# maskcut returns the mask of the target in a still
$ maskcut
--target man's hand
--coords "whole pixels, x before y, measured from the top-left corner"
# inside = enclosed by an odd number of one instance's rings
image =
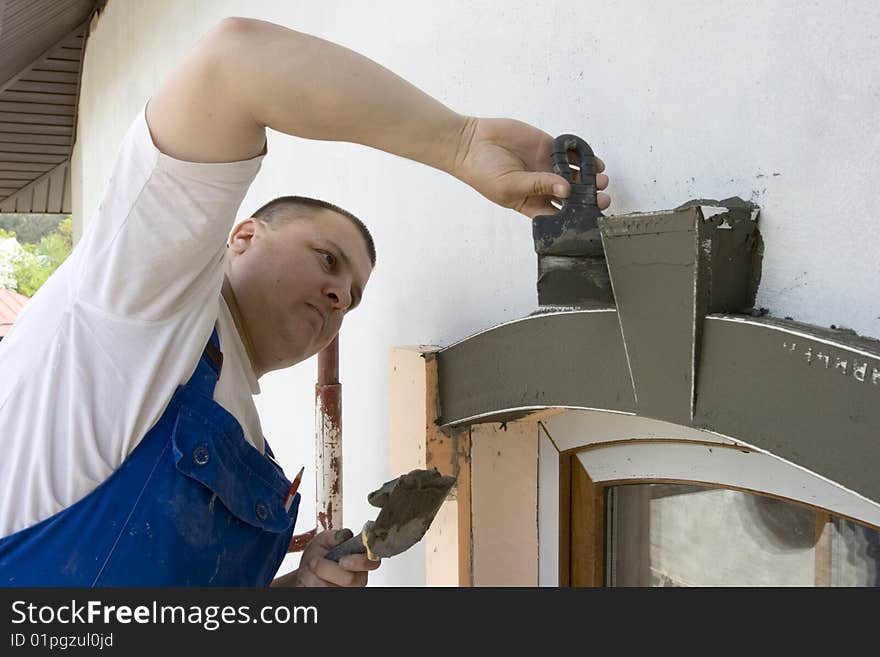
[[[271,583],[271,587],[365,587],[368,579],[368,571],[377,569],[382,561],[371,561],[365,553],[343,556],[338,563],[322,558],[332,548],[351,537],[352,533],[348,530],[326,530],[316,535],[304,549],[298,569],[276,579]]]
[[[568,197],[570,190],[569,183],[562,177],[552,172],[551,154],[553,139],[550,135],[526,123],[510,119],[470,118],[464,132],[452,174],[472,187],[488,199],[504,207],[511,208],[529,217],[557,212],[550,200]],[[596,157],[596,183],[599,190],[607,189],[609,177],[601,172],[606,168],[601,159]],[[610,196],[600,192],[597,196],[599,209],[604,210],[610,205]]]

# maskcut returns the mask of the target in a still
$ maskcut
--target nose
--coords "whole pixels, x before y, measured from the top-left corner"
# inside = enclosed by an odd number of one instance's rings
[[[338,280],[330,284],[325,289],[326,296],[330,299],[334,310],[340,310],[343,312],[347,311],[351,305],[352,297],[350,283],[347,281]]]

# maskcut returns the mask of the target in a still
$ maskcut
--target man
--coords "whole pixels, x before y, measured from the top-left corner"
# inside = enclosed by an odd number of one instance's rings
[[[508,119],[481,119],[457,114],[374,62],[334,44],[264,21],[227,18],[206,35],[150,100],[122,142],[105,197],[72,255],[31,301],[0,348],[0,500],[0,583],[7,585],[264,585],[272,582],[292,535],[300,495],[286,500],[288,482],[263,438],[252,398],[262,374],[303,361],[328,344],[340,329],[344,315],[359,304],[376,258],[371,236],[358,219],[329,203],[296,197],[277,198],[229,231],[236,212],[265,155],[265,127],[305,138],[348,141],[369,146],[446,171],[498,204],[530,216],[555,212],[550,200],[567,196],[568,183],[550,171],[551,136],[529,125]],[[363,586],[377,563],[355,554],[334,563],[321,557],[338,542],[333,532],[322,532],[305,548],[299,569],[274,581],[278,585]],[[600,190],[608,185],[604,173],[596,179]],[[611,201],[601,193],[600,208]]]

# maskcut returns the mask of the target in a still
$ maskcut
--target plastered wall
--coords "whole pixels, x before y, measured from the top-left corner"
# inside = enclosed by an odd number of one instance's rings
[[[245,15],[274,21],[341,43],[377,60],[462,113],[511,117],[534,123],[553,135],[571,132],[586,138],[608,165],[614,201],[607,215],[671,208],[693,197],[725,198],[736,194],[760,204],[765,256],[757,303],[774,314],[821,325],[845,325],[869,336],[880,337],[880,307],[874,286],[880,272],[875,193],[880,142],[879,6],[870,2],[578,2],[480,1],[275,2],[268,0],[111,0],[93,27],[86,53],[73,172],[73,201],[78,234],[98,205],[119,140],[148,97],[199,36],[225,15]],[[534,253],[527,219],[497,207],[447,175],[373,150],[346,144],[311,142],[272,133],[262,171],[241,208],[242,219],[271,197],[291,193],[323,197],[364,218],[376,237],[379,262],[360,308],[347,319],[341,337],[341,379],[343,386],[345,524],[356,527],[376,515],[365,494],[390,477],[388,462],[388,350],[401,343],[447,345],[478,330],[528,314],[536,307]],[[265,376],[257,403],[266,433],[288,473],[306,464],[299,532],[314,527],[313,391],[316,369],[314,359],[291,370]],[[424,556],[418,547],[383,565],[370,580],[381,585],[418,585],[424,582]]]

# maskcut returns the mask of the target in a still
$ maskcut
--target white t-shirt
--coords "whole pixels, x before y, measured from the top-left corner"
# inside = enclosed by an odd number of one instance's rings
[[[12,534],[51,516],[87,495],[116,469],[161,416],[176,387],[190,379],[216,321],[224,359],[221,377],[215,390],[215,399],[239,420],[251,445],[263,452],[263,438],[252,396],[260,389],[221,292],[226,242],[240,205],[261,164],[263,155],[245,161],[215,164],[183,162],[163,154],[154,146],[143,109],[133,122],[120,146],[104,199],[72,254],[27,304],[0,346],[0,537]]]

